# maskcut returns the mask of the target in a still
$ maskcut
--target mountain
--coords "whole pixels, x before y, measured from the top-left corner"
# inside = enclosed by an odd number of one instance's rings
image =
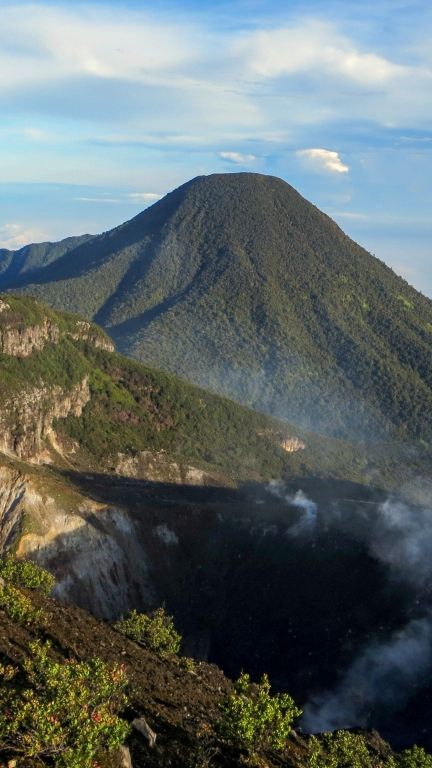
[[[15,280],[24,275],[29,274],[41,268],[46,266],[86,242],[93,238],[91,235],[82,235],[84,236],[66,238],[58,243],[46,242],[24,246],[18,250],[12,251],[5,249],[0,249],[0,273],[2,280],[6,281]]]
[[[71,244],[66,253],[50,251],[51,263],[19,273],[19,251],[1,277],[0,287],[39,296],[56,308],[77,311],[103,325],[123,353],[276,416],[325,434],[359,439],[430,439],[432,430],[432,303],[344,234],[335,223],[279,178],[244,173],[199,177],[188,182],[127,223],[99,236]]]

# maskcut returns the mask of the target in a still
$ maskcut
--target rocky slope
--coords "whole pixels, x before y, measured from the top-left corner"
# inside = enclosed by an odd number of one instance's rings
[[[163,604],[175,615],[189,653],[215,661],[234,676],[244,667],[257,676],[268,670],[278,687],[290,689],[302,702],[332,684],[346,664],[371,641],[388,640],[408,622],[427,621],[428,593],[411,585],[403,573],[396,580],[367,535],[381,519],[388,487],[423,470],[430,460],[427,448],[376,446],[359,447],[298,430],[117,355],[101,330],[77,317],[54,312],[30,299],[3,296],[0,328],[4,337],[15,340],[0,356],[0,413],[3,443],[0,458],[0,549],[13,551],[48,567],[57,577],[57,597],[78,604],[109,620],[131,608],[148,609]],[[404,744],[421,736],[427,744],[428,734],[410,720],[419,703],[416,697],[414,709],[404,709],[396,729]],[[362,724],[380,724],[393,739],[395,713],[366,701],[370,718]],[[423,679],[411,681],[410,696],[429,696]],[[428,544],[428,529],[423,526],[422,539]],[[267,481],[285,477],[286,484]]]
[[[96,657],[110,664],[122,662],[130,685],[129,692],[130,700],[126,712],[122,713],[129,721],[144,717],[156,738],[152,747],[142,734],[134,729],[127,741],[134,768],[160,768],[168,766],[175,768],[233,768],[253,762],[267,768],[306,768],[309,764],[310,747],[308,738],[293,731],[284,750],[280,754],[269,750],[252,758],[243,750],[223,739],[218,729],[220,718],[220,703],[233,689],[232,683],[216,666],[197,661],[189,668],[178,658],[162,659],[142,645],[129,640],[111,627],[95,620],[92,616],[77,608],[64,606],[56,601],[27,589],[26,594],[43,615],[37,624],[25,627],[21,622],[11,620],[6,611],[0,608],[0,652],[5,662],[22,668],[30,643],[36,638],[52,642],[52,658],[85,660]],[[392,753],[390,747],[375,733],[363,732],[371,758],[370,768],[383,768],[386,760]],[[101,755],[97,763],[103,768],[125,768],[119,756],[108,757]],[[35,765],[19,758],[19,764],[25,768]],[[39,761],[37,765],[49,765],[51,761]]]
[[[77,243],[46,266],[37,265],[29,272],[3,273],[0,285],[40,296],[54,306],[80,312],[102,323],[126,354],[307,428],[342,438],[431,438],[432,374],[430,355],[432,324],[432,303],[346,236],[337,225],[280,179],[245,173],[199,177],[171,193],[137,217],[105,234]],[[19,266],[19,253],[11,261]]]

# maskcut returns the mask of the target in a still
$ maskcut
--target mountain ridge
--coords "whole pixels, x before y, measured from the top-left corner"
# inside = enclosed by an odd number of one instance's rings
[[[432,433],[432,367],[429,359],[432,336],[432,302],[395,275],[392,270],[347,237],[333,221],[282,180],[254,173],[201,175],[183,185],[128,222],[83,243],[15,283],[2,280],[0,287],[32,293],[58,308],[78,311],[103,325],[122,352],[263,411],[326,434],[353,439],[429,439]]]

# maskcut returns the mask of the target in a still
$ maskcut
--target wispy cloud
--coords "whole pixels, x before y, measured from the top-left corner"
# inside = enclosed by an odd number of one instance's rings
[[[307,72],[319,72],[370,85],[381,85],[405,72],[406,68],[374,52],[360,50],[348,37],[340,33],[335,25],[319,20],[308,20],[290,27],[262,30],[251,33],[246,33],[236,45],[237,52],[246,58],[251,70],[264,77],[277,77]]]
[[[10,88],[36,81],[51,81],[73,76],[83,76],[144,81],[154,73],[169,72],[195,60],[205,42],[192,26],[179,23],[158,22],[148,14],[130,11],[121,11],[105,6],[80,5],[77,9],[41,3],[22,4],[6,3],[2,10],[1,40],[9,45],[2,45],[0,85],[4,88]],[[12,39],[16,40],[16,48],[20,53],[18,59],[14,47],[9,44]]]
[[[303,159],[313,168],[322,171],[339,174],[344,174],[349,172],[349,166],[342,162],[338,152],[321,148],[311,148],[296,151],[297,156]]]
[[[160,199],[163,195],[153,192],[135,192],[116,196],[118,197],[111,197],[107,195],[97,196],[78,196],[73,199],[78,202],[102,204],[116,204],[123,205],[126,203],[131,203],[139,205],[149,205]]]
[[[402,123],[407,115],[410,121],[424,121],[430,110],[426,96],[430,89],[432,74],[430,63],[422,49],[406,63],[403,49],[388,55],[352,38],[338,24],[312,18],[298,19],[295,23],[273,26],[267,22],[254,29],[246,28],[239,18],[229,31],[215,25],[205,16],[199,21],[178,13],[168,16],[104,4],[74,6],[39,3],[27,4],[6,2],[3,6],[0,33],[0,93],[9,109],[15,105],[38,112],[104,120],[116,125],[139,120],[149,131],[154,126],[163,131],[176,122],[178,145],[181,136],[198,138],[215,129],[250,131],[254,127],[264,132],[279,131],[288,118],[290,125],[304,125],[329,121],[350,114],[385,124]],[[289,112],[281,113],[280,102],[289,99]],[[299,84],[305,76],[308,84],[299,91]],[[362,94],[360,113],[358,102],[359,88]],[[63,97],[67,83],[68,100]],[[298,98],[289,98],[295,91]]]
[[[160,199],[161,199],[162,195],[158,193],[152,192],[136,192],[128,194],[128,196],[131,201],[138,203],[153,203]]]
[[[252,154],[245,154],[233,151],[220,151],[218,154],[220,158],[230,163],[237,165],[248,165],[252,163],[257,160],[256,156]]]

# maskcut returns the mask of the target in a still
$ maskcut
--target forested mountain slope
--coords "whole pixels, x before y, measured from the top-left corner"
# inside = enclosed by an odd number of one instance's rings
[[[319,432],[353,438],[430,438],[432,429],[432,303],[344,234],[337,225],[281,179],[246,173],[199,177],[182,186],[136,217],[111,231],[79,243],[46,266],[9,280],[4,276],[1,285],[41,297],[56,307],[80,312],[102,324],[124,353],[265,411]]]

